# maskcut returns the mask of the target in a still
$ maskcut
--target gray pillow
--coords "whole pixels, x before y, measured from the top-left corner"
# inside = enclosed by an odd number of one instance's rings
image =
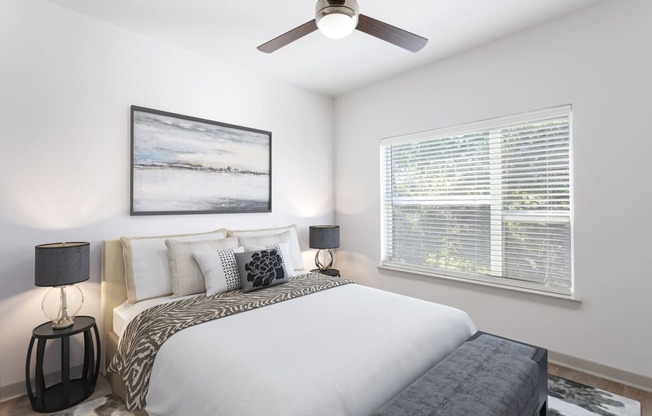
[[[196,241],[180,241],[169,239],[165,240],[169,262],[169,267],[172,285],[172,297],[179,297],[192,294],[206,292],[205,279],[199,266],[193,257],[193,253],[199,251],[211,251],[236,248],[238,243],[236,238],[224,238],[218,240]]]
[[[240,253],[235,253],[236,262],[242,285],[243,291],[248,292],[267,287],[284,283],[288,281],[288,274],[284,265],[280,250],[274,248],[262,250]]]

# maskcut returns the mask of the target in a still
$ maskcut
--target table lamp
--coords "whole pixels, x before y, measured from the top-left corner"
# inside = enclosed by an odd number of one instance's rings
[[[335,225],[317,225],[309,227],[309,248],[318,249],[315,258],[315,263],[320,272],[324,272],[330,270],[333,264],[334,256],[332,249],[339,247],[339,226]]]
[[[43,312],[53,323],[52,328],[57,329],[64,329],[73,325],[73,320],[83,304],[83,292],[74,284],[90,279],[90,244],[86,242],[69,242],[67,243],[52,243],[35,246],[35,285],[42,287],[52,287],[43,298],[42,307]]]

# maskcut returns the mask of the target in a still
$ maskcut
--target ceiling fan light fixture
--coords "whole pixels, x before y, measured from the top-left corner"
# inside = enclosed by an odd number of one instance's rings
[[[358,5],[356,0],[317,0],[315,18],[261,45],[256,49],[265,53],[271,53],[319,29],[325,36],[335,39],[340,39],[345,37],[355,30],[359,31],[412,52],[416,52],[422,49],[427,43],[428,39],[362,14],[358,14]]]
[[[315,19],[318,29],[327,37],[333,39],[341,39],[351,34],[356,28],[358,21],[358,3],[354,0],[318,0],[316,7],[316,15]]]

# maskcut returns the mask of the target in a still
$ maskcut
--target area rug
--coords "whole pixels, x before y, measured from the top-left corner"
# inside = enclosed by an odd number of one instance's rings
[[[548,389],[549,401],[549,416],[589,416],[593,415],[608,416],[641,416],[641,406],[639,402],[598,389],[555,376],[549,375]]]
[[[639,402],[562,378],[550,375],[549,380],[549,416],[641,416],[641,407]],[[117,396],[112,394],[89,402],[83,403],[72,408],[55,414],[55,416],[134,416],[131,412],[127,411],[123,401]]]
[[[127,410],[123,400],[116,395],[112,394],[90,401],[85,402],[66,410],[54,414],[54,416],[133,416],[133,413]]]

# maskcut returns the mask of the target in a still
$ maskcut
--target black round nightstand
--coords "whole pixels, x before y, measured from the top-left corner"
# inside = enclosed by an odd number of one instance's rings
[[[99,334],[94,318],[87,316],[79,316],[74,318],[74,325],[64,329],[53,329],[51,321],[34,328],[29,345],[26,362],[26,382],[28,395],[34,411],[43,413],[54,412],[65,409],[81,402],[87,398],[93,393],[98,376],[100,360],[100,345]],[[46,388],[43,370],[45,346],[49,339],[61,339],[61,382]],[[77,334],[83,334],[84,344],[84,358],[81,378],[70,380],[70,337]],[[37,349],[35,375],[35,394],[32,390],[30,365],[33,347],[36,340],[38,340]],[[92,334],[96,337],[93,343]]]
[[[319,273],[333,277],[340,277],[340,273],[339,270],[330,268],[332,269],[330,269],[322,271],[319,269],[312,269],[311,272]]]

